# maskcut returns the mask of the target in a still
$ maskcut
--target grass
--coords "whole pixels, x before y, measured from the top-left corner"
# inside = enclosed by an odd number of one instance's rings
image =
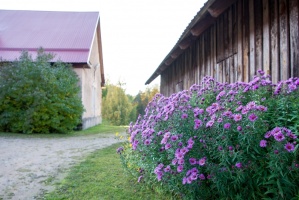
[[[86,158],[86,160],[71,169],[67,177],[58,184],[55,191],[48,194],[44,197],[47,200],[71,199],[74,200],[135,200],[170,199],[161,194],[157,194],[150,190],[144,188],[134,179],[124,173],[121,165],[119,156],[116,152],[116,149],[122,144],[118,143],[104,149],[98,150]]]

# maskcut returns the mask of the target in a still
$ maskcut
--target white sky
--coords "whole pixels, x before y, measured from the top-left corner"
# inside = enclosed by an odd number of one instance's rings
[[[71,11],[100,11],[100,17],[102,40],[103,56],[105,76],[106,80],[109,79],[111,83],[116,84],[118,81],[125,82],[126,93],[133,95],[137,95],[138,91],[146,89],[145,83],[153,73],[173,47],[189,23],[207,0],[0,0],[0,9],[44,10]],[[160,83],[160,77],[157,77],[149,86]]]

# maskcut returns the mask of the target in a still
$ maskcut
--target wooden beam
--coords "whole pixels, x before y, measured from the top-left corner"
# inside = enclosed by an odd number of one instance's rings
[[[238,0],[217,0],[219,1],[215,1],[208,9],[208,13],[209,11],[210,15],[216,18],[221,14],[234,3]]]
[[[175,60],[172,58],[172,57],[168,57],[166,61],[163,63],[168,66]]]
[[[193,36],[198,36],[202,33],[208,28],[215,22],[216,18],[212,17],[211,15],[207,13],[199,22],[197,22],[191,30],[192,31],[190,31]]]
[[[192,41],[193,40],[189,37],[188,37],[184,39],[179,43],[179,45],[180,49],[184,50],[188,48],[190,45]]]
[[[171,57],[174,59],[178,57],[182,52],[183,54],[183,48],[182,50],[179,46],[178,48],[174,50],[171,54]]]

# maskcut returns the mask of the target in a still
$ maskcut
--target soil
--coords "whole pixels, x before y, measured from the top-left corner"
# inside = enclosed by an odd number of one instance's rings
[[[111,145],[120,142],[120,140],[115,138],[114,135],[86,135],[88,136],[83,136],[56,138],[21,138],[0,136],[0,200],[22,200],[43,199],[44,194],[54,189],[55,187],[55,183],[61,181],[67,174],[70,168],[84,159],[89,154],[94,151]]]

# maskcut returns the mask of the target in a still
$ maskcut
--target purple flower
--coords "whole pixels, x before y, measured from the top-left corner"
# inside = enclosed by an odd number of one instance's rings
[[[238,126],[237,129],[238,131],[242,131],[242,127],[240,126]]]
[[[183,171],[183,165],[179,165],[177,168],[177,172],[179,172],[179,173]]]
[[[200,174],[199,177],[201,180],[205,180],[205,175],[204,174]]]
[[[184,163],[184,159],[178,159],[178,163],[179,165],[183,165]]]
[[[189,158],[189,162],[191,165],[195,165],[197,162],[195,158]]]
[[[272,132],[270,131],[268,131],[265,135],[264,137],[266,138],[270,138],[272,136]]]
[[[164,172],[169,172],[171,169],[169,165],[168,165],[164,168]]]
[[[215,121],[211,120],[207,122],[206,127],[206,128],[211,127],[213,126],[214,122]]]
[[[231,146],[228,147],[229,151],[233,151],[234,148]]]
[[[248,118],[249,118],[249,120],[253,122],[257,120],[259,118],[253,113],[251,114],[250,114]]]
[[[238,168],[242,168],[242,163],[239,162],[234,165]]]
[[[184,113],[185,114],[182,114],[181,118],[184,119],[188,118],[188,114]]]
[[[260,143],[260,147],[266,147],[267,145],[267,141],[265,140],[261,140]]]
[[[170,149],[171,148],[171,144],[167,143],[165,146],[165,150]]]
[[[146,139],[144,142],[145,145],[150,145],[151,141],[150,139]]]
[[[206,158],[204,157],[205,158],[201,158],[198,162],[198,163],[200,166],[204,166],[206,162]]]
[[[175,141],[179,138],[178,137],[177,135],[173,135],[172,137],[171,135],[171,141]]]
[[[279,142],[283,141],[285,138],[285,136],[281,133],[283,132],[278,132],[280,133],[276,133],[274,136],[275,140]]]
[[[223,150],[222,146],[218,146],[218,150],[221,151]]]
[[[242,115],[240,114],[235,114],[234,117],[234,119],[236,122],[242,120]]]
[[[285,144],[284,148],[289,152],[295,151],[294,150],[294,145],[293,144],[288,142],[289,143]]]
[[[226,123],[225,125],[224,123],[224,129],[230,129],[231,124],[230,123]]]

